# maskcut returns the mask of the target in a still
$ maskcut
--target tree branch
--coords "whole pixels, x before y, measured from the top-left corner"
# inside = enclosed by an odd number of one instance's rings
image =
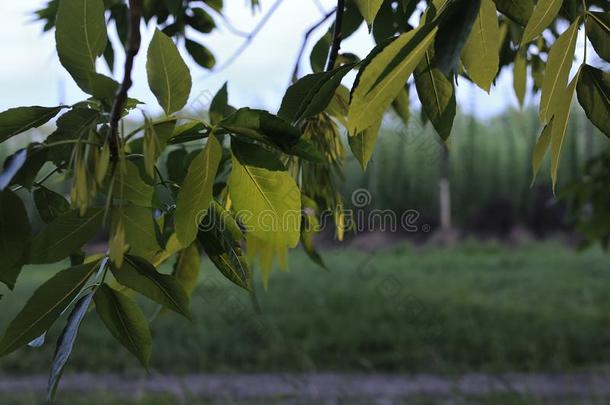
[[[300,63],[308,41],[313,32],[326,22],[334,13],[335,15],[335,9],[330,12],[325,14],[322,19],[309,28],[305,34],[298,54],[292,76],[292,82],[294,82],[298,79],[299,69]]]
[[[329,71],[333,69],[337,59],[339,52],[341,44],[342,38],[342,25],[343,17],[345,6],[345,0],[338,0],[337,5],[334,32],[326,70]]]
[[[135,58],[140,48],[141,41],[140,28],[140,24],[142,13],[142,0],[129,0],[130,9],[129,14],[129,25],[128,42],[126,50],[126,58],[124,68],[124,75],[123,80],[117,92],[112,106],[110,120],[110,128],[108,136],[109,146],[114,168],[119,156],[119,144],[118,127],[122,112],[126,102],[129,90],[133,83],[131,76]]]

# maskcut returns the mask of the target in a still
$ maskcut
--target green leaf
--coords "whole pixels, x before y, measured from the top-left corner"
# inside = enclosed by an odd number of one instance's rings
[[[521,40],[521,46],[525,45],[540,35],[544,29],[548,27],[557,15],[563,2],[562,0],[539,0],[534,8],[531,16],[528,21]]]
[[[572,101],[574,95],[579,74],[576,75],[576,76],[564,90],[558,99],[558,105],[555,111],[553,124],[551,128],[551,138],[550,142],[551,146],[551,176],[553,189],[554,191],[557,181],[557,176],[560,160],[561,153],[564,142],[567,127],[569,118]]]
[[[94,296],[95,307],[98,314],[112,335],[126,348],[137,357],[140,362],[144,367],[148,368],[152,347],[152,338],[146,317],[136,303],[127,296],[111,288],[103,283],[96,292]]]
[[[533,174],[532,179],[532,185],[534,182],[541,166],[543,160],[549,147],[551,139],[552,129],[554,119],[552,118],[550,122],[545,126],[542,132],[538,138],[533,152],[532,163]]]
[[[325,270],[329,270],[320,254],[316,251],[313,240],[315,235],[320,232],[320,225],[317,216],[318,206],[314,201],[302,194],[303,218],[301,232],[301,243],[307,255],[312,261]]]
[[[350,134],[357,134],[370,127],[381,119],[386,109],[398,95],[409,77],[434,39],[437,29],[429,30],[420,28],[403,34],[384,48],[365,66],[353,91],[348,117],[348,129]]]
[[[354,0],[362,16],[367,22],[369,26],[372,26],[375,18],[377,14],[383,3],[383,0]]]
[[[220,122],[219,126],[236,135],[246,141],[254,141],[277,147],[283,151],[287,151],[298,143],[301,136],[300,130],[284,120],[266,111],[247,108],[242,108]]]
[[[11,182],[12,185],[20,185],[29,190],[31,190],[33,184],[40,170],[47,161],[48,159],[48,149],[41,144],[37,143],[30,143],[25,150],[27,154],[27,159],[15,174]],[[0,189],[2,188],[0,183]]]
[[[70,204],[63,196],[43,186],[41,186],[33,191],[33,198],[37,209],[41,218],[45,223],[49,223],[56,219],[59,216],[69,211],[70,209]]]
[[[227,84],[226,81],[222,87],[221,87],[212,100],[209,113],[210,117],[210,124],[215,125],[234,112],[233,108],[229,106],[228,101],[228,95]]]
[[[146,183],[142,178],[140,171],[136,165],[129,161],[125,161],[123,166],[124,170],[120,168],[117,170],[115,182],[113,190],[113,197],[122,198],[136,205],[144,207],[151,207],[154,194],[154,188]]]
[[[103,209],[89,209],[84,216],[80,216],[78,210],[73,210],[59,216],[34,237],[32,241],[30,257],[30,263],[35,264],[43,264],[56,262],[65,258],[82,247],[87,242],[94,237],[101,228],[103,217]]]
[[[209,49],[202,45],[196,42],[189,39],[185,39],[185,45],[186,49],[196,63],[203,67],[207,69],[211,69],[216,65],[216,61],[214,56]]]
[[[82,90],[90,94],[92,89],[91,80],[96,78],[95,67],[96,59],[104,53],[107,42],[106,24],[104,14],[105,8],[102,0],[60,0],[57,15],[55,36],[59,58],[61,63]]]
[[[0,258],[0,281],[7,285],[9,288],[13,289],[22,266],[26,262],[31,235],[31,229],[26,210],[22,201],[16,194],[9,189],[6,189],[0,192]]]
[[[527,79],[527,61],[524,56],[522,52],[517,52],[514,63],[513,84],[514,90],[520,106],[523,107],[525,98]]]
[[[426,116],[432,123],[436,131],[443,140],[447,140],[450,136],[454,118],[456,113],[456,101],[455,90],[453,82],[449,79],[439,70],[431,66],[430,62],[432,58],[429,51],[417,68],[415,74],[415,83],[419,98],[422,104],[422,108]]]
[[[125,206],[114,207],[112,211],[112,225],[114,229],[120,221],[125,231],[125,239],[130,248],[130,254],[141,257],[147,260],[152,260],[161,249],[157,240],[153,212],[148,208],[132,205],[123,205]]]
[[[497,10],[505,15],[522,26],[526,26],[532,14],[534,7],[534,0],[494,0],[496,4]]]
[[[556,41],[552,46],[549,52],[541,90],[540,113],[541,121],[548,122],[553,115],[555,110],[562,102],[572,64],[577,38],[579,19],[576,19],[572,24]]]
[[[588,65],[584,65],[581,71],[577,87],[578,100],[590,121],[601,130],[604,134],[610,138],[610,74]]]
[[[278,116],[283,119],[290,122],[297,122],[318,114],[325,110],[331,101],[344,76],[352,69],[354,65],[345,65],[331,71],[306,75],[290,86],[284,95]]]
[[[48,403],[52,402],[60,379],[64,368],[67,363],[72,351],[81,323],[88,311],[88,309],[93,298],[93,291],[79,299],[67,320],[66,324],[58,340],[54,356],[52,363],[50,375],[48,383],[47,395]]]
[[[240,287],[249,290],[250,270],[246,261],[242,254],[241,246],[240,242],[243,238],[240,228],[231,215],[218,204],[215,201],[210,207],[207,216],[203,219],[201,228],[198,234],[198,239],[210,259],[221,273],[228,279]]]
[[[7,110],[0,113],[0,143],[16,135],[33,128],[36,128],[46,123],[58,114],[63,107],[48,107],[33,106],[29,107],[20,107]]]
[[[55,275],[39,287],[28,301],[25,306],[10,323],[4,335],[0,341],[0,356],[6,355],[40,336],[48,330],[60,315],[77,296],[98,267],[98,262],[92,262],[61,271]]]
[[[233,139],[232,143],[233,159],[233,168],[228,181],[230,195],[238,218],[246,228],[247,232],[264,241],[274,246],[283,246],[294,247],[298,244],[300,231],[300,192],[294,180],[286,171],[285,167],[274,154],[254,145],[245,144]]]
[[[586,24],[587,36],[596,52],[601,58],[610,63],[610,12],[588,12],[586,19]]]
[[[152,264],[139,257],[130,255],[125,255],[123,264],[118,270],[115,266],[111,266],[112,273],[119,283],[138,292],[161,305],[182,315],[190,320],[191,316],[189,308],[189,299],[184,289],[174,276],[159,273]]]
[[[147,60],[146,66],[149,86],[167,115],[169,115],[183,108],[188,100],[192,84],[190,72],[187,66],[181,56],[176,46],[171,39],[160,31],[156,30],[148,49]]]
[[[50,143],[71,140],[77,140],[85,133],[94,128],[101,116],[100,112],[92,109],[84,108],[74,108],[59,117],[56,124],[58,129],[48,137],[45,142],[48,144]],[[70,161],[74,145],[69,143],[68,145],[56,145],[49,148],[49,158],[59,167],[62,163]]]
[[[187,21],[191,27],[202,33],[210,33],[216,26],[214,20],[204,9],[198,7],[196,8],[191,8],[192,16],[187,16]]]
[[[323,163],[323,156],[321,152],[309,141],[301,137],[296,145],[290,148],[286,153],[314,163]]]
[[[446,75],[453,71],[457,71],[460,56],[473,27],[473,25],[479,12],[481,0],[456,0],[446,3],[446,6],[439,15],[437,23],[439,27],[434,44],[434,58],[431,64]]]
[[[498,72],[499,66],[500,31],[495,6],[492,0],[481,0],[480,9],[475,21],[470,35],[462,52],[462,61],[470,78],[482,89],[489,92],[492,84]]]
[[[409,123],[408,122],[410,117],[410,108],[409,87],[408,83],[400,92],[396,98],[392,103],[392,106],[395,112],[405,125]]]
[[[199,223],[212,200],[213,194],[213,187],[218,169],[222,156],[222,146],[216,136],[210,136],[205,147],[195,158],[190,165],[182,187],[179,192],[176,205],[175,226],[176,235],[182,246],[187,247],[195,240]]]
[[[177,281],[184,289],[188,297],[191,297],[193,292],[196,288],[201,267],[201,258],[196,243],[193,243],[178,254],[174,269],[173,274]]]
[[[370,127],[364,131],[348,138],[349,145],[354,155],[360,164],[363,170],[366,170],[369,161],[374,151],[381,123],[381,119],[378,123]]]

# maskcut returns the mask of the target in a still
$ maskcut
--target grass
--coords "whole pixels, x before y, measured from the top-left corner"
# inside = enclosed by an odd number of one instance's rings
[[[404,244],[371,255],[353,250],[330,251],[325,254],[331,273],[318,269],[299,252],[291,256],[291,272],[273,274],[268,292],[258,289],[264,316],[255,316],[247,295],[222,278],[209,262],[205,261],[200,284],[192,299],[194,325],[175,314],[167,314],[152,322],[154,341],[152,371],[165,373],[294,371],[387,372],[428,372],[439,373],[523,371],[544,372],[600,369],[610,362],[610,255],[596,250],[578,253],[556,243],[532,243],[517,248],[490,243],[466,242],[452,248],[415,247]],[[86,318],[66,372],[118,372],[130,374],[144,374],[136,360],[113,339],[93,313]],[[24,348],[0,360],[0,374],[48,373],[56,338],[64,321],[60,320],[49,334],[49,342],[40,349]],[[25,268],[15,291],[3,296],[0,326],[3,330],[37,285],[59,269],[58,265]],[[142,300],[146,313],[153,314],[154,306]]]

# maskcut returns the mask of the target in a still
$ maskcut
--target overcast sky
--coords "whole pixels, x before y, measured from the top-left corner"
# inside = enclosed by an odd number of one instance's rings
[[[262,108],[275,112],[279,106],[283,94],[289,82],[299,48],[305,31],[322,17],[321,11],[314,0],[284,1],[252,43],[228,69],[212,74],[188,60],[188,55],[183,52],[192,72],[193,80],[192,103],[199,99],[205,100],[207,94],[213,94],[225,81],[229,82],[230,102],[237,107],[246,106]],[[3,1],[0,6],[0,53],[3,57],[0,66],[0,110],[23,105],[54,105],[61,101],[72,103],[85,97],[61,66],[55,53],[54,37],[52,33],[42,33],[42,24],[33,22],[31,13],[45,4],[45,0],[22,0],[14,2]],[[490,95],[462,80],[458,87],[458,98],[462,109],[468,111],[474,110],[480,117],[490,117],[503,111],[506,107],[517,105],[512,88],[512,75],[505,70]],[[250,31],[276,0],[262,0],[263,10],[254,16],[244,0],[225,1],[226,15],[233,25],[246,32]],[[240,46],[244,39],[233,34],[219,21],[220,29],[212,35],[201,35],[201,41],[215,53],[219,66]],[[141,52],[135,66],[135,83],[130,95],[151,105],[151,111],[160,111],[151,92],[147,86],[145,72],[145,52]],[[354,52],[363,58],[374,44],[363,26],[360,31],[345,41],[342,50]],[[325,25],[316,32],[303,59],[302,73],[309,72],[308,54],[311,47],[329,26]],[[147,47],[153,29],[151,25],[144,29],[143,50]],[[335,2],[331,0],[318,0],[324,10],[331,10]],[[117,73],[121,75],[122,55],[117,55]],[[100,60],[99,69],[105,69],[104,63]],[[348,76],[345,81],[353,80]]]

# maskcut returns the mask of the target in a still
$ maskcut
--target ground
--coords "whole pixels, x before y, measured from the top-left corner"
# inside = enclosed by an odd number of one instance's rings
[[[589,383],[607,380],[610,351],[610,255],[596,249],[580,253],[554,242],[532,242],[519,246],[469,241],[448,248],[416,247],[402,243],[371,254],[350,249],[324,252],[330,273],[316,267],[299,251],[291,257],[291,272],[274,272],[267,292],[259,284],[258,293],[265,316],[255,317],[248,296],[219,276],[209,262],[203,262],[202,282],[192,298],[194,325],[174,314],[164,314],[152,323],[154,342],[151,375],[185,379],[204,373],[259,376],[319,376],[384,375],[390,378],[436,378],[450,382],[478,374],[488,379],[515,373],[528,378],[557,377],[556,388],[566,387],[565,378],[583,378]],[[80,373],[104,373],[104,378],[139,379],[147,376],[134,359],[112,339],[92,313],[86,319],[67,371],[66,390],[72,378],[79,378]],[[0,361],[0,385],[4,402],[32,403],[43,397],[40,393],[18,393],[15,378],[40,379],[48,371],[55,341],[63,320],[50,333],[48,344],[39,349],[24,348]],[[3,329],[36,285],[62,266],[39,266],[25,269],[16,291],[3,296],[0,325]],[[496,393],[480,392],[459,396],[468,403],[492,399],[492,403],[529,403],[541,394],[506,391]],[[148,404],[171,393],[130,392],[128,404],[139,399]],[[91,394],[70,395],[70,403],[91,402]],[[428,404],[429,393],[419,392],[414,397]],[[146,312],[151,315],[156,307],[142,300]],[[110,403],[114,394],[93,394]],[[592,391],[587,399],[599,394]]]

